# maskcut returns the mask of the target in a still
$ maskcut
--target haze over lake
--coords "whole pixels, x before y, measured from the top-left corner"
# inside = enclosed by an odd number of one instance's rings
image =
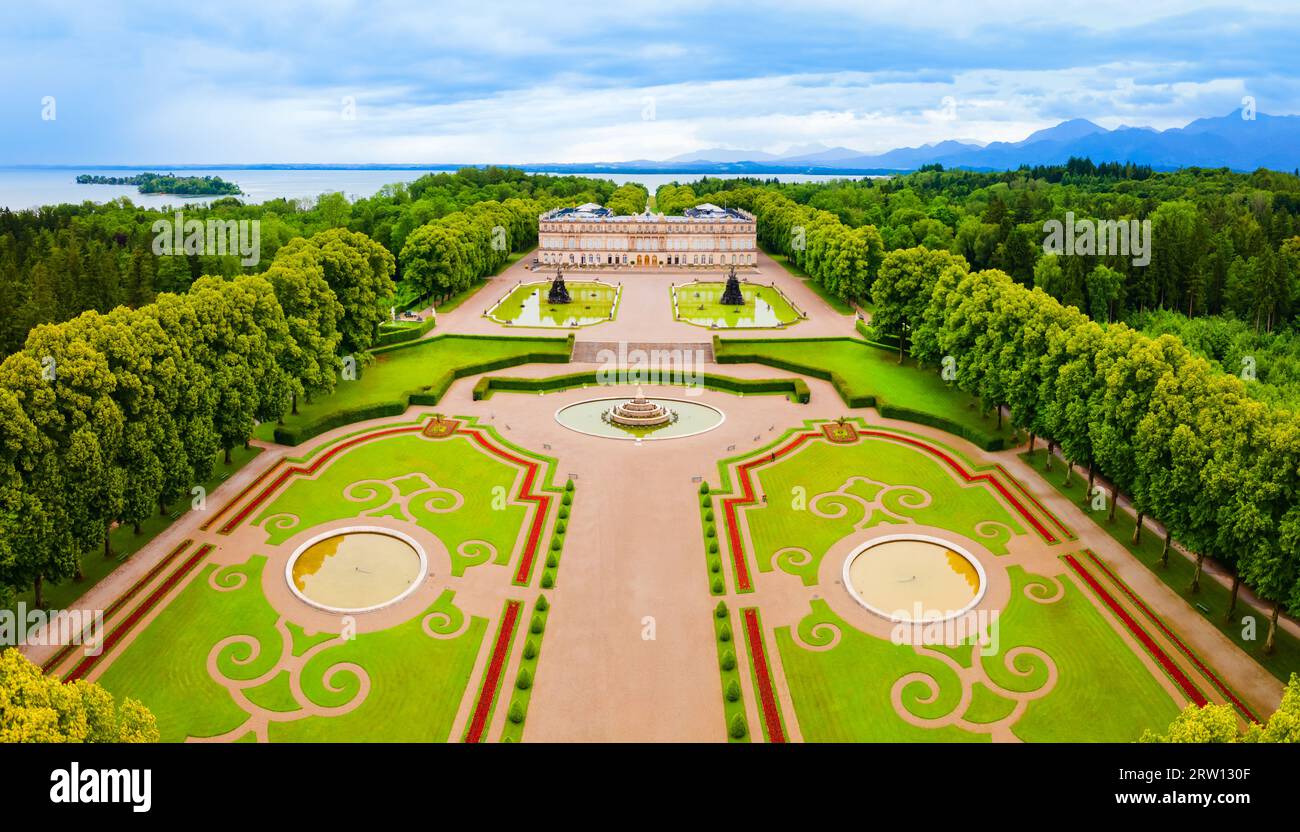
[[[174,172],[165,167],[131,168],[73,168],[43,169],[0,167],[0,208],[19,210],[60,203],[105,202],[125,196],[136,205],[154,208],[207,203],[217,196],[187,197],[163,194],[140,194],[134,185],[77,184],[76,177],[81,174],[126,177],[149,171],[160,173]],[[245,193],[238,198],[247,203],[258,203],[277,198],[297,199],[314,198],[324,193],[341,192],[351,199],[372,196],[385,185],[412,181],[427,173],[456,169],[431,167],[422,169],[353,169],[303,170],[215,168],[174,170],[180,176],[216,176],[239,185]],[[660,185],[672,182],[692,182],[702,177],[697,173],[615,173],[593,170],[551,175],[577,175],[611,180],[620,185],[629,182],[640,182],[653,194]],[[785,182],[801,182],[862,177],[783,173],[762,175]],[[717,178],[734,178],[745,174],[708,174]]]

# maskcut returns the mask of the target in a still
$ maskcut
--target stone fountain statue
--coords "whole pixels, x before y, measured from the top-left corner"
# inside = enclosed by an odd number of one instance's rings
[[[552,304],[567,304],[571,302],[571,298],[563,277],[562,269],[557,268],[557,272],[555,277],[552,282],[548,295],[548,302]]]
[[[603,414],[606,421],[627,427],[653,427],[665,424],[676,420],[676,413],[648,400],[644,395],[639,384],[635,396],[631,401],[617,405]]]
[[[736,270],[733,264],[729,270],[726,286],[719,302],[724,305],[743,306],[745,302],[742,293],[739,281],[736,275]]]

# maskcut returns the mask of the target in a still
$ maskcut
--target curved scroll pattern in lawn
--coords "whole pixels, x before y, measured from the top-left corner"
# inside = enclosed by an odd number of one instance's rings
[[[247,718],[236,728],[219,736],[206,738],[201,741],[233,741],[251,732],[260,741],[266,741],[269,723],[290,722],[313,716],[332,717],[348,713],[361,705],[370,693],[371,680],[364,668],[350,661],[327,662],[327,651],[347,643],[339,635],[314,644],[299,655],[294,654],[294,639],[285,619],[281,616],[274,626],[279,637],[278,654],[267,652],[274,648],[249,635],[234,635],[221,640],[208,652],[207,667],[210,677],[226,690],[238,708],[247,713]],[[289,695],[295,708],[273,709],[252,701],[250,692],[274,682],[282,674],[287,674]],[[304,681],[316,681],[318,672],[318,694],[326,703],[315,701],[304,689]]]
[[[416,523],[416,512],[423,514],[437,514],[454,512],[464,505],[464,497],[457,491],[439,486],[424,473],[413,473],[385,480],[371,479],[352,482],[343,489],[343,497],[350,502],[366,504],[366,508],[360,513],[365,516],[388,516]]]
[[[856,532],[882,522],[909,522],[909,513],[928,507],[932,501],[931,495],[922,489],[909,485],[892,485],[861,476],[853,476],[846,479],[836,490],[817,494],[808,502],[808,511],[818,518],[848,522]],[[774,567],[800,578],[806,587],[816,584],[818,571],[824,552],[814,552],[799,546],[787,546],[772,552],[768,560],[769,568]]]

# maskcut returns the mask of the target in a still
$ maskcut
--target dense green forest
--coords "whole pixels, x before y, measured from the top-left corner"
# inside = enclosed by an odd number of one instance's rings
[[[1039,289],[1101,322],[1124,321],[1152,333],[1181,331],[1179,317],[1198,320],[1191,346],[1231,371],[1240,373],[1244,356],[1259,383],[1250,387],[1261,399],[1300,406],[1300,392],[1294,383],[1300,351],[1292,334],[1300,311],[1300,176],[1263,170],[1248,174],[1201,168],[1160,174],[1143,167],[1073,159],[1066,165],[993,173],[931,169],[892,179],[795,183],[742,179],[704,179],[688,185],[662,185],[655,198],[660,210],[677,210],[702,200],[741,206],[757,213],[759,242],[771,252],[787,255],[831,293],[845,299],[867,300],[885,252],[918,246],[959,254],[973,270],[997,268],[1022,285]],[[1080,219],[1150,221],[1150,263],[1140,267],[1129,254],[1055,256],[1044,252],[1044,222],[1065,219],[1068,211]]]
[[[209,207],[185,207],[185,219],[260,220],[260,264],[243,268],[237,256],[196,255],[157,257],[152,252],[153,222],[172,219],[172,211],[141,208],[124,199],[103,204],[57,205],[29,211],[0,211],[0,355],[15,351],[36,324],[68,320],[86,310],[107,312],[118,306],[141,307],[162,292],[184,292],[202,275],[232,276],[262,270],[289,241],[335,227],[367,234],[397,259],[401,302],[455,293],[496,268],[512,250],[521,251],[536,243],[537,214],[558,204],[605,203],[617,190],[612,182],[578,177],[530,176],[516,169],[469,168],[453,173],[428,174],[411,183],[387,186],[374,196],[351,203],[340,194],[326,194],[310,203],[280,199],[253,206],[232,198],[215,200]],[[403,251],[412,232],[437,221],[443,229],[424,231],[404,258]],[[490,230],[499,225],[506,229],[505,252]]]
[[[210,195],[237,195],[242,193],[238,185],[215,176],[177,176],[173,174],[160,174],[146,172],[136,175],[120,177],[84,174],[76,176],[76,183],[84,184],[136,185],[140,193],[193,196]]]

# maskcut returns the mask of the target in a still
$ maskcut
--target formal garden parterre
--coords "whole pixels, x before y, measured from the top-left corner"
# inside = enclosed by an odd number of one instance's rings
[[[536,588],[546,564],[545,534],[574,492],[553,484],[554,460],[517,449],[471,418],[432,417],[361,430],[323,442],[298,460],[276,465],[214,513],[201,532],[201,547],[188,540],[109,610],[103,654],[87,658],[78,651],[54,656],[48,670],[98,681],[112,693],[140,700],[155,713],[163,740],[286,741],[364,740],[485,741],[501,734],[493,717],[517,681],[512,675],[529,624],[524,611],[541,603]],[[297,543],[318,532],[362,526],[409,534],[429,557],[429,572],[411,594],[373,611],[347,616],[316,608],[289,591],[284,564]],[[534,644],[522,673],[537,674],[535,635]],[[521,735],[523,715],[510,722],[514,739]]]
[[[1000,467],[973,463],[960,452],[930,437],[852,420],[806,423],[762,449],[719,463],[720,486],[709,490],[710,508],[728,518],[722,525],[729,585],[726,603],[740,607],[760,726],[753,733],[775,743],[791,738],[791,717],[804,741],[1134,741],[1148,730],[1160,730],[1188,703],[1229,702],[1254,718],[1208,666],[1192,655],[1149,609],[1141,612],[1101,560],[1077,550],[1073,532]],[[945,631],[934,622],[925,638],[903,642],[890,622],[856,604],[841,581],[840,562],[860,544],[899,530],[939,535],[975,553],[988,574],[988,595],[966,618],[984,611],[983,629]]]

